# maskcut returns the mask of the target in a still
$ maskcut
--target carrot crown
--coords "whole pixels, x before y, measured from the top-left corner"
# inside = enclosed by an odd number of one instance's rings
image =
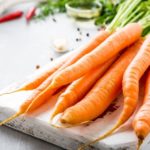
[[[125,26],[126,25],[129,23],[137,22],[141,24],[143,28],[143,36],[147,35],[150,31],[150,0],[132,0],[126,0],[128,1],[123,1],[125,2],[121,4],[118,10],[117,14],[113,20],[110,24],[107,29],[112,32],[116,30],[116,28]]]
[[[129,16],[130,18],[130,16],[137,7],[142,1],[143,0],[133,0],[135,1],[131,0],[126,0],[128,1],[123,1],[125,2],[121,4],[119,8],[117,14],[111,23],[108,27],[107,29],[112,32],[116,30],[117,27],[122,27],[126,25],[126,24],[130,22]]]
[[[150,33],[150,11],[147,11],[147,12],[144,16],[139,22],[142,26],[143,28],[143,36],[144,36]]]

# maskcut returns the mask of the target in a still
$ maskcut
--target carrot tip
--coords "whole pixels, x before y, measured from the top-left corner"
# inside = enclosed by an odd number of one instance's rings
[[[50,120],[51,120],[57,115],[60,113],[61,113],[57,108],[56,106],[53,110],[51,115],[50,116]]]
[[[17,92],[21,91],[19,90],[16,90],[8,92],[0,93],[0,96],[7,95]]]
[[[81,123],[83,124],[69,124],[60,122],[56,123],[53,122],[53,120],[49,120],[49,122],[53,127],[58,128],[68,128],[77,127],[77,126],[91,122],[92,121]],[[59,121],[60,121],[60,120],[59,119]]]
[[[142,145],[143,141],[144,140],[139,138],[138,141],[137,150],[140,150],[140,146]]]
[[[80,145],[77,150],[85,150],[85,148],[91,145],[91,142],[88,142],[90,143]]]
[[[11,121],[21,115],[23,113],[17,113],[15,114],[1,122],[0,125],[1,127],[4,123],[5,124]]]
[[[51,126],[52,126],[59,129],[64,128],[66,127],[61,126],[51,123],[50,122]]]
[[[59,128],[67,128],[67,126],[61,124],[57,124],[52,121],[54,120],[49,120],[49,122],[52,127]]]
[[[54,120],[52,119],[58,114],[54,112],[55,113],[52,113],[50,117],[50,121]]]
[[[90,143],[86,143],[80,146],[79,146],[78,150],[83,150],[87,147],[93,144],[94,144],[99,141],[102,140],[107,137],[111,134],[120,126],[120,122],[117,124],[110,130],[103,135],[99,137],[94,140],[89,142]]]
[[[78,146],[80,147],[76,150],[84,150],[84,148],[82,144],[81,146]]]
[[[58,124],[53,122],[52,118],[51,120],[49,120],[50,125],[53,127],[61,129],[62,128],[67,128],[69,127],[63,124],[59,123]]]

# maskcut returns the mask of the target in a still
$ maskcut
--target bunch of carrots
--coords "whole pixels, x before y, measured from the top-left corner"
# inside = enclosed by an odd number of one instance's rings
[[[139,87],[139,80],[146,74],[147,74],[145,86],[145,93],[142,106],[133,120],[133,128],[139,139],[141,142],[150,132],[150,58],[150,37],[149,33],[150,21],[150,11],[144,7],[150,4],[149,1],[135,0],[126,0],[120,7],[114,19],[107,29],[99,31],[99,32],[89,43],[64,57],[54,65],[49,67],[36,77],[28,82],[13,90],[2,94],[7,94],[24,90],[33,90],[33,92],[21,106],[17,113],[0,123],[2,125],[23,114],[33,111],[42,105],[51,97],[60,93],[57,97],[57,101],[49,120],[53,120],[55,116],[61,113],[60,122],[63,124],[69,124],[70,126],[79,125],[93,120],[103,113],[111,104],[116,98],[121,91],[123,91],[124,101],[123,109],[118,120],[113,128],[103,135],[93,141],[83,145],[78,149],[83,149],[87,146],[105,138],[111,134],[128,120],[135,111],[138,103]],[[142,35],[146,35],[143,38]]]

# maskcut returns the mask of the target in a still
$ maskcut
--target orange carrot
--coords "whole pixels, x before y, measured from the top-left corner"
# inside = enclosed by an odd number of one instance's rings
[[[110,32],[105,30],[100,30],[102,31],[98,31],[100,32],[86,44],[86,45],[79,48],[77,53],[72,56],[73,57],[69,59],[61,68],[61,70],[68,66],[69,66],[74,63],[81,58],[86,54],[87,54],[93,50],[98,46],[106,39],[110,36],[111,33]]]
[[[25,83],[19,87],[14,88],[7,92],[5,92],[1,94],[0,95],[8,94],[19,91],[24,90],[32,90],[36,88],[45,80],[57,70],[61,70],[77,61],[79,59],[83,56],[91,51],[104,41],[110,34],[108,31],[102,30],[93,38],[84,46],[80,48],[76,51],[72,52],[71,53],[66,55],[61,58],[60,59],[59,57],[60,61],[58,61],[53,65],[50,64],[47,68],[43,70],[36,76],[34,76]],[[48,80],[51,81],[51,80],[52,79]],[[52,78],[51,76],[50,78]]]
[[[84,55],[93,50],[96,46],[100,44],[109,36],[109,32],[105,31],[100,31],[98,35],[92,40],[91,40],[90,44],[89,44],[83,48],[78,51],[78,53],[74,55],[74,56],[69,62],[65,64],[50,76],[36,89],[35,90],[32,95],[28,98],[27,98],[26,102],[22,105],[19,112],[12,117],[8,118],[8,121],[13,119],[26,112],[32,111],[42,105],[52,94],[56,92],[59,88],[53,89],[47,89],[47,88],[51,82],[54,75],[59,72],[60,69],[61,71],[61,68],[66,68],[64,67],[68,66],[76,61]],[[4,121],[5,123],[7,122],[5,121]],[[3,122],[2,123],[3,125]]]
[[[0,121],[0,126],[8,122],[9,122],[19,116],[25,113],[26,113],[26,111],[28,107],[31,103],[33,101],[29,100],[26,100],[20,107],[18,112],[13,115],[10,117],[1,122]],[[51,99],[55,100],[53,99],[56,99],[65,91],[66,87],[63,88],[54,95],[50,97],[49,96],[49,101]],[[29,112],[27,113],[32,113],[35,109],[33,109]],[[40,112],[41,114],[41,109]],[[45,111],[44,109],[43,111]]]
[[[145,137],[150,133],[150,67],[147,75],[145,90],[145,92],[143,104],[142,106],[137,113],[133,121],[133,127],[136,134],[138,136],[139,142],[142,142]]]
[[[28,110],[29,106],[33,103],[34,98],[38,97],[38,96],[43,88],[44,85],[45,87],[46,82],[43,86],[43,83],[39,88],[34,91],[33,92],[26,100],[20,107],[18,112],[16,113],[12,116],[6,119],[0,123],[0,125],[2,125],[12,120],[25,113],[34,111],[36,109],[40,106],[41,106],[41,103],[37,103],[31,108],[33,109]],[[42,98],[45,99],[43,98],[51,99],[49,98],[53,95],[51,94],[49,95],[42,95],[39,100],[39,102]],[[54,93],[58,90],[53,89],[51,92],[52,93]]]
[[[111,134],[118,128],[126,121],[128,120],[131,115],[132,115],[136,108],[138,99],[139,89],[139,81],[142,76],[147,69],[150,65],[150,36],[148,36],[142,45],[138,53],[135,57],[131,63],[128,67],[124,75],[123,80],[123,86],[124,102],[124,106],[119,118],[117,122],[112,129],[107,132],[103,135],[98,138],[94,141],[89,144],[94,143],[107,137]]]
[[[124,75],[123,80],[123,88],[124,102],[124,106],[119,118],[116,124],[113,128],[106,133],[97,139],[100,140],[101,140],[105,138],[111,134],[126,121],[128,120],[131,115],[132,115],[136,108],[138,100],[139,88],[139,81],[142,76],[149,66],[150,64],[150,36],[146,38],[146,39],[142,45],[138,53],[131,63],[128,67]]]
[[[42,113],[50,111],[48,110],[52,110],[52,109],[56,103],[57,101],[57,100],[61,94],[65,91],[67,87],[63,88],[54,93],[41,107],[38,107],[38,109],[28,112],[26,115],[33,116],[37,116],[41,114]]]
[[[71,56],[74,55],[75,52],[70,52],[72,53],[68,53],[68,54],[61,57],[56,60],[55,63],[49,64],[42,69],[40,70],[35,74],[30,77],[29,78],[25,83],[22,84],[24,85],[17,85],[17,87],[11,87],[11,89],[9,89],[5,92],[2,92],[0,95],[8,94],[24,90],[32,90],[36,88],[45,80],[57,70],[63,65],[64,65],[65,62],[69,60],[67,59],[70,59]]]
[[[9,122],[14,119],[25,113],[26,110],[31,102],[32,101],[28,100],[26,101],[20,106],[19,111],[10,117],[1,122],[0,125],[2,125],[8,122]]]
[[[52,84],[49,86],[52,88],[60,87],[61,86],[69,83],[79,78],[97,66],[102,64],[118,53],[126,47],[132,44],[140,38],[142,30],[142,26],[137,23],[134,23],[130,24],[125,27],[114,33],[108,38],[100,45],[96,48],[95,49],[95,50],[81,58],[81,59],[74,64],[61,71],[53,80]]]
[[[47,98],[48,100],[48,97],[54,93],[58,88],[53,89],[49,88],[49,84],[50,85],[52,80],[55,75],[59,73],[59,71],[70,65],[75,62],[84,55],[93,50],[94,47],[100,44],[109,36],[109,33],[106,31],[100,31],[98,35],[92,40],[91,40],[90,44],[89,44],[76,53],[72,59],[67,62],[54,73],[43,82],[37,89],[38,92],[37,92],[35,97],[34,93],[32,99],[33,100],[31,104],[29,106],[27,111],[30,111],[30,109],[34,109],[34,108],[38,107],[44,103]]]
[[[73,82],[59,98],[54,108],[53,112],[51,116],[51,119],[56,115],[62,112],[82,99],[85,95],[91,88],[95,83],[104,73],[114,61],[117,58],[115,57],[103,65],[96,68],[90,71],[88,74]]]
[[[139,52],[133,60],[132,62],[127,69],[124,75],[123,82],[123,88],[124,102],[124,106],[125,104],[120,120],[120,122],[124,123],[131,115],[134,111],[137,105],[138,96],[139,90],[139,81],[142,76],[149,66],[150,64],[150,35],[144,42]]]
[[[61,118],[61,122],[64,123],[75,124],[79,124],[83,122],[89,121],[96,118],[97,117],[105,111],[112,102],[117,96],[121,89],[123,75],[127,67],[130,63],[134,57],[136,55],[141,44],[141,40],[126,50],[120,57],[110,68],[104,75],[95,85],[91,90],[80,102],[73,106],[67,109],[64,113]]]

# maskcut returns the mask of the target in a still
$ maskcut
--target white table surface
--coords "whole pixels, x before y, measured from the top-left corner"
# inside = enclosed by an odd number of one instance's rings
[[[79,24],[72,19],[68,19],[65,15],[57,15],[56,17],[57,23],[53,22],[51,17],[45,21],[35,22],[34,21],[27,25],[24,18],[6,23],[0,24],[0,84],[0,90],[13,82],[24,79],[28,75],[34,72],[37,64],[41,66],[47,63],[50,63],[50,59],[51,57],[55,58],[61,55],[54,51],[52,44],[52,40],[58,37],[62,37],[66,38],[68,43],[68,47],[70,50],[81,45],[89,40],[89,37],[86,37],[86,32],[90,33],[90,37],[97,32],[96,28],[88,24],[82,23]],[[37,139],[14,130],[4,126],[0,128],[0,150],[42,150],[40,149],[47,150],[61,150],[61,148]],[[78,32],[76,30],[78,25],[82,31],[83,37],[81,42],[75,42],[75,40],[78,36]],[[28,7],[22,7],[25,13]]]

